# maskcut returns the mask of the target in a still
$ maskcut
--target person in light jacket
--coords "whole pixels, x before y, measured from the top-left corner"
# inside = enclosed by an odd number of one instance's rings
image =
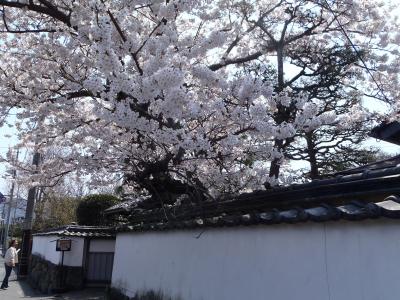
[[[5,289],[8,288],[8,280],[11,274],[12,270],[16,263],[18,258],[17,255],[18,253],[16,249],[18,242],[15,240],[11,240],[10,245],[10,246],[6,252],[5,257],[5,270],[6,270],[4,279],[1,286],[1,289]]]

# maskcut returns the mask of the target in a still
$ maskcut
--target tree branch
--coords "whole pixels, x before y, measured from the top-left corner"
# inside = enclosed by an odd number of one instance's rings
[[[60,21],[70,27],[72,27],[70,21],[70,17],[64,13],[60,11],[57,7],[53,5],[49,2],[45,0],[39,0],[39,2],[45,5],[45,6],[34,4],[33,1],[29,1],[29,3],[23,3],[14,1],[0,0],[0,5],[7,7],[17,8],[22,9],[27,8],[28,10],[36,12],[40,14],[44,14],[53,18]]]

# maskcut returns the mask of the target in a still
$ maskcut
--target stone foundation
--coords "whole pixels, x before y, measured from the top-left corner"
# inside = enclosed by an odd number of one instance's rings
[[[131,299],[122,293],[123,292],[119,290],[114,288],[109,288],[107,291],[107,300],[131,300]]]
[[[165,296],[162,292],[158,291],[159,292],[152,291],[138,292],[133,298],[129,298],[129,297],[123,294],[123,292],[115,288],[109,288],[107,292],[107,300],[183,300],[180,298],[172,298],[168,296]]]
[[[84,271],[82,267],[76,267],[64,266],[63,268],[48,261],[41,257],[36,255],[32,255],[29,268],[29,272],[27,280],[32,287],[39,290],[43,293],[51,293],[60,290],[74,290],[83,288],[84,284]],[[61,283],[61,278],[62,274],[64,279],[64,284]]]

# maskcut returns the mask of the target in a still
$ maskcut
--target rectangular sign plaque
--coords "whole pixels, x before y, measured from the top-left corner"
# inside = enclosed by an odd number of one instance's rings
[[[65,239],[58,239],[56,245],[56,251],[71,251],[71,240]]]

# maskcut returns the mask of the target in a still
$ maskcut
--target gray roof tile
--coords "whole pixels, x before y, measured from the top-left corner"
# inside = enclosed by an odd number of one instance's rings
[[[336,206],[325,204],[318,206],[304,209],[300,207],[284,210],[273,209],[265,212],[250,212],[242,215],[234,214],[222,214],[217,216],[184,220],[178,220],[162,221],[150,223],[140,223],[128,225],[123,225],[119,227],[119,231],[141,231],[156,230],[158,231],[197,228],[214,227],[229,227],[234,226],[264,224],[295,223],[311,221],[312,222],[319,222],[341,220],[346,220],[355,221],[367,219],[384,217],[400,219],[400,198],[395,196],[390,196],[383,200],[385,201],[365,203],[354,201],[347,204]]]
[[[138,204],[146,199],[142,198],[115,206],[108,209],[109,213],[123,213],[128,216],[128,224],[120,226],[118,230],[129,231],[164,230],[192,228],[231,226],[261,224],[297,223],[310,221],[315,222],[342,220],[354,221],[384,217],[391,218],[400,218],[400,197],[391,195],[400,195],[400,156],[341,174],[334,177],[303,184],[297,184],[287,187],[280,187],[269,190],[225,196],[217,201],[206,201],[202,203],[184,203],[173,205],[168,205],[163,208],[144,209]]]
[[[115,232],[114,228],[110,227],[85,226],[73,225],[67,225],[62,227],[49,229],[48,230],[36,233],[34,236],[48,236],[52,235],[70,237],[80,237],[101,238],[111,238],[115,237]]]

